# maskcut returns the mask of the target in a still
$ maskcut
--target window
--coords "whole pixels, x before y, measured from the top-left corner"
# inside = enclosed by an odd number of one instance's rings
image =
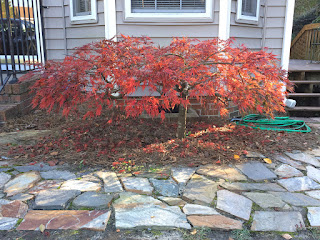
[[[131,12],[148,12],[152,13],[157,12],[172,12],[176,13],[181,12],[190,12],[188,13],[199,12],[204,13],[206,9],[205,8],[205,0],[131,0]]]
[[[183,22],[188,21],[189,20],[185,18],[190,18],[190,22],[199,20],[200,21],[213,22],[213,0],[125,0],[125,20],[128,21],[137,21],[135,20],[152,22],[155,21],[175,21],[180,22],[179,18]]]
[[[259,18],[260,0],[238,0],[237,19],[238,21],[241,20],[258,22]]]
[[[79,21],[83,22],[83,21],[87,23],[88,22],[96,22],[97,20],[96,0],[70,0],[70,12],[71,22],[75,22]]]

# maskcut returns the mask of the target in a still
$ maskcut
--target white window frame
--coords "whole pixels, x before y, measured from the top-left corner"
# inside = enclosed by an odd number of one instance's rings
[[[243,15],[242,12],[242,6],[243,0],[238,0],[237,5],[237,21],[241,22],[242,21],[248,21],[248,23],[258,23],[260,15],[260,6],[261,8],[260,0],[257,0],[257,4],[256,15],[255,17],[251,16]]]
[[[97,21],[97,0],[91,0],[91,14],[86,15],[76,16],[74,14],[74,1],[78,1],[76,0],[70,0],[70,19],[72,23],[96,23]]]
[[[131,0],[124,0],[125,6],[125,15],[124,20],[128,22],[173,22],[171,21],[178,22],[195,22],[193,21],[202,22],[213,22],[213,10],[214,0],[206,0],[206,4],[205,11],[204,13],[196,12],[192,13],[178,12],[169,12],[165,13],[161,12],[145,13],[132,13],[131,10]]]

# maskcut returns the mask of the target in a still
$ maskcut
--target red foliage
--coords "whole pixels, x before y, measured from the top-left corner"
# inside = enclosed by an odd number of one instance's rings
[[[159,111],[163,119],[165,117],[164,113],[178,105],[183,104],[186,108],[190,103],[188,98],[195,98],[203,105],[209,102],[215,104],[222,115],[227,114],[228,101],[232,101],[244,112],[251,111],[263,113],[272,117],[274,111],[284,111],[283,100],[284,96],[280,89],[285,84],[290,86],[285,71],[281,70],[274,55],[265,51],[252,52],[244,46],[233,47],[232,40],[225,41],[214,39],[203,41],[185,38],[179,39],[175,37],[169,46],[161,47],[155,46],[148,37],[136,38],[121,36],[120,41],[104,40],[88,44],[76,49],[74,54],[65,58],[62,62],[49,61],[45,66],[40,68],[41,77],[33,86],[34,93],[33,106],[39,106],[50,111],[54,109],[63,111],[63,115],[67,115],[72,111],[77,110],[80,105],[84,103],[88,104],[88,110],[83,117],[91,117],[100,115],[103,110],[117,106],[123,107],[127,115],[137,117],[145,111],[153,117],[159,116]],[[143,90],[146,95],[138,99],[129,96],[139,89]],[[109,120],[110,125],[113,120]]]

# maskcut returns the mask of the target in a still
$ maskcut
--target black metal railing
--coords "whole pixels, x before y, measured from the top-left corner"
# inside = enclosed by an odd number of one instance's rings
[[[18,80],[17,75],[36,68],[39,64],[44,63],[45,57],[44,37],[42,19],[42,9],[41,0],[1,0],[0,11],[0,76],[0,92],[7,83],[16,83]]]

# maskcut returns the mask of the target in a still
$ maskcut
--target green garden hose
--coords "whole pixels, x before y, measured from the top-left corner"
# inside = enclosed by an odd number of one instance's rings
[[[278,131],[295,132],[311,132],[311,131],[310,127],[306,125],[304,121],[300,120],[295,120],[291,119],[288,117],[276,117],[273,119],[269,119],[264,116],[255,114],[251,114],[246,116],[241,119],[237,119],[239,120],[235,122],[237,123],[235,124],[250,127],[255,129],[268,130]]]

